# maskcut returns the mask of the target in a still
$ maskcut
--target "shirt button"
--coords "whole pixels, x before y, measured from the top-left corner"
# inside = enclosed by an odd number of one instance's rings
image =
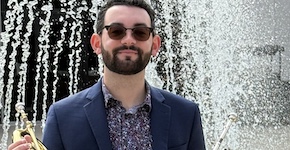
[[[131,118],[132,114],[128,113],[125,114],[125,119],[127,119]]]
[[[145,112],[149,112],[150,108],[150,106],[145,104],[144,106],[140,108],[140,110]]]

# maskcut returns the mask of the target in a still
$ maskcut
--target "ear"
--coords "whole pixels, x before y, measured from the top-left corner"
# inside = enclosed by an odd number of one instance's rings
[[[101,54],[101,38],[99,34],[94,33],[91,37],[90,42],[92,48],[95,54],[96,52],[97,56],[99,54]]]
[[[153,38],[152,52],[152,56],[157,56],[158,53],[161,45],[161,39],[159,35],[155,35]]]

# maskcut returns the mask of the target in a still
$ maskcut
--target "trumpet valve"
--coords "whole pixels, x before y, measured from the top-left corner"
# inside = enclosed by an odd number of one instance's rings
[[[232,113],[230,114],[229,114],[228,118],[229,116],[229,118],[232,122],[236,122],[238,118],[236,113]]]

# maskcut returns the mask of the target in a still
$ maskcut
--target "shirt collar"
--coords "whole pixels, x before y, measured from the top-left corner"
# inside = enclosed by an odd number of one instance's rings
[[[102,90],[104,97],[105,103],[105,107],[108,108],[109,108],[120,102],[116,100],[113,96],[109,91],[103,81],[103,78],[102,81]],[[150,86],[148,82],[146,80],[145,82],[146,92],[146,96],[143,103],[135,107],[141,108],[146,110],[144,111],[150,112],[151,110],[151,105],[152,107],[151,101],[151,97]],[[114,101],[116,102],[111,102]],[[113,105],[111,104],[114,103]]]

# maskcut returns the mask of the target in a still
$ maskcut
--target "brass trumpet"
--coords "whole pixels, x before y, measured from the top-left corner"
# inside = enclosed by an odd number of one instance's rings
[[[30,135],[32,139],[31,150],[47,150],[47,149],[40,140],[37,139],[33,130],[33,125],[28,119],[27,115],[24,110],[25,106],[24,103],[17,103],[15,106],[16,111],[20,114],[20,119],[26,124],[26,128],[24,129],[18,129],[14,131],[12,137],[12,141],[13,143],[21,139],[26,135]]]
[[[222,133],[216,143],[213,149],[214,150],[218,150],[220,146],[220,145],[229,129],[232,124],[232,123],[237,121],[237,114],[233,113],[232,112],[229,116],[229,119]]]

